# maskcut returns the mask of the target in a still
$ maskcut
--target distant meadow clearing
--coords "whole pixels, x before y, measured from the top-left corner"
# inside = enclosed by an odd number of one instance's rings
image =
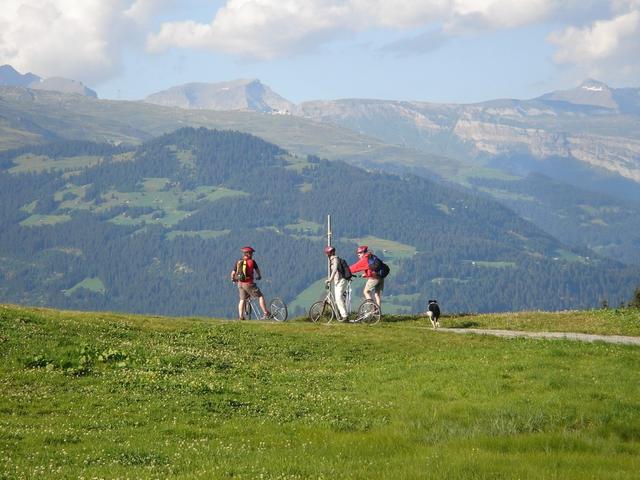
[[[346,325],[316,325],[300,320],[281,324],[45,310],[3,305],[0,314],[0,478],[220,478],[323,479],[419,478],[482,479],[488,478],[635,479],[640,471],[640,351],[637,347],[552,340],[510,339],[434,332],[423,318],[390,317],[376,326]],[[601,318],[605,333],[633,334],[640,317],[637,310],[627,309]],[[444,318],[444,325],[459,326],[463,321],[491,327],[491,316]],[[586,312],[571,312],[555,316],[556,329],[575,326],[573,318]],[[501,329],[508,319],[495,317]],[[535,326],[536,313],[529,313],[530,323]]]

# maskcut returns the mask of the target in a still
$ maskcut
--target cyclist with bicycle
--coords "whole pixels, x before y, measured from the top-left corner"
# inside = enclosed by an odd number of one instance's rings
[[[381,309],[381,299],[384,286],[384,278],[382,278],[373,271],[369,269],[369,258],[372,254],[366,245],[362,245],[357,248],[358,261],[349,267],[352,273],[364,272],[363,277],[367,280],[364,289],[363,293],[366,299],[373,300]],[[371,293],[373,291],[373,299]]]
[[[340,259],[336,254],[335,246],[326,246],[324,249],[325,254],[329,257],[330,263],[330,273],[328,278],[326,281],[327,288],[330,288],[332,282],[334,286],[334,292],[335,302],[341,318],[340,321],[347,321],[348,313],[345,306],[344,296],[343,296],[348,284],[348,281],[341,272],[339,267],[340,263]]]
[[[265,318],[270,316],[270,312],[267,309],[263,294],[254,282],[254,274],[256,280],[261,280],[261,275],[260,270],[257,264],[253,258],[254,249],[249,246],[241,248],[243,258],[235,263],[233,270],[231,272],[231,281],[237,284],[239,293],[238,316],[239,320],[244,320],[245,304],[249,298],[258,298],[259,304]]]

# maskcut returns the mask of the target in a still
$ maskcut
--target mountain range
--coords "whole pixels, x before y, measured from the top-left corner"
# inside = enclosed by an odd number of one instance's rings
[[[188,84],[149,96],[145,101],[174,107],[216,110],[239,110],[286,113],[323,122],[329,122],[389,143],[457,159],[469,165],[494,167],[515,174],[538,172],[582,186],[586,183],[607,193],[620,194],[620,185],[625,185],[622,194],[636,195],[639,191],[632,187],[640,182],[640,88],[615,89],[595,80],[587,80],[575,89],[553,92],[531,100],[497,100],[467,105],[358,99],[302,102],[299,106],[287,101],[257,80],[209,84]]]
[[[97,93],[93,90],[87,87],[80,81],[59,77],[42,78],[32,73],[21,74],[9,65],[4,65],[0,67],[0,86],[23,87],[38,90],[54,91],[63,93],[76,94],[90,97],[97,98]]]
[[[615,165],[628,164],[631,173],[637,170],[638,156],[632,151],[638,128],[637,89],[613,89],[591,80],[573,90],[556,92],[531,100],[503,100],[471,105],[441,105],[418,102],[399,102],[376,100],[345,100],[291,104],[255,79],[209,85],[193,84],[173,89],[171,94],[155,98],[191,98],[190,108],[160,106],[145,102],[111,101],[21,87],[0,87],[0,150],[37,143],[75,139],[135,144],[184,126],[230,129],[251,133],[283,147],[294,154],[343,160],[368,169],[397,173],[410,173],[460,186],[496,200],[572,247],[591,249],[606,257],[630,264],[640,264],[640,183],[615,172]],[[584,147],[567,149],[564,156],[553,156],[542,147],[551,140],[567,145],[581,137]],[[603,162],[613,156],[610,171],[579,159],[592,150]],[[502,131],[501,136],[494,135],[490,130]],[[201,108],[206,99],[208,109]],[[466,128],[475,123],[476,130]],[[460,136],[465,130],[470,136]]]
[[[197,84],[199,93],[209,91],[209,95],[192,95],[193,83],[149,96],[145,101],[158,103],[155,99],[162,98],[162,105],[196,109],[250,111],[282,113],[340,126],[386,143],[460,161],[463,166],[444,169],[438,172],[444,177],[457,182],[471,170],[490,168],[521,178],[530,173],[539,173],[575,186],[609,194],[625,200],[640,201],[640,88],[615,89],[594,80],[587,80],[575,89],[552,92],[531,100],[496,100],[468,105],[358,99],[304,102],[297,105],[287,101],[256,80],[212,84]],[[401,158],[394,161],[396,165],[410,168],[412,160],[406,161]],[[261,97],[255,92],[267,92]]]
[[[611,89],[600,83],[588,81],[574,90],[553,93],[531,100],[498,100],[469,105],[437,104],[372,100],[347,100],[307,102],[300,105],[299,113],[307,118],[336,124],[390,143],[457,159],[470,166],[496,168],[507,173],[521,176],[531,172],[542,173],[558,180],[629,199],[640,199],[640,109],[640,89]]]
[[[613,258],[632,263],[640,263],[638,227],[640,194],[640,88],[613,88],[590,78],[574,89],[548,93],[532,100],[497,100],[468,105],[358,99],[304,102],[295,106],[290,102],[285,111],[292,116],[343,128],[405,150],[426,153],[430,159],[418,165],[412,155],[404,154],[384,162],[371,158],[358,164],[372,168],[399,171],[409,171],[429,176],[435,175],[491,196],[565,242],[594,249]],[[265,95],[260,112],[283,113],[282,100],[269,106],[269,100]],[[251,84],[252,91],[271,90],[266,87],[256,88],[257,80],[236,82],[236,93]],[[205,108],[216,110],[229,110],[229,106],[211,101]],[[212,84],[208,87],[219,93],[225,84]],[[237,110],[249,110],[247,102],[239,102]],[[204,103],[194,103],[191,108],[204,108]],[[183,87],[175,87],[172,91],[180,91]]]

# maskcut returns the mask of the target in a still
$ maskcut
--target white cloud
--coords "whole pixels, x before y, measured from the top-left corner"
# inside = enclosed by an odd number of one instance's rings
[[[640,0],[612,0],[612,10],[617,13],[627,13],[627,12],[640,9]]]
[[[147,46],[152,51],[158,52],[172,47],[206,49],[216,52],[266,59],[318,46],[340,35],[376,28],[403,30],[411,29],[440,28],[450,35],[487,30],[517,27],[547,20],[554,16],[592,9],[609,3],[602,0],[405,0],[229,0],[214,15],[210,24],[193,21],[179,21],[162,23],[159,31],[149,36]],[[620,2],[637,0],[614,0]]]
[[[470,29],[488,29],[511,28],[538,22],[547,18],[556,10],[558,3],[551,0],[526,0],[522,1],[504,0],[453,0],[450,18],[447,22],[447,29],[452,31]]]
[[[147,29],[159,11],[167,6],[180,4],[174,0],[1,0],[0,17],[0,64],[9,63],[22,72],[30,71],[43,76],[64,76],[81,80],[88,84],[104,80],[120,71],[123,49],[141,46],[146,35],[146,46],[151,51],[160,52],[169,48],[201,49],[245,57],[264,59],[313,50],[337,38],[369,30],[394,30],[402,35],[382,50],[404,55],[424,53],[447,43],[447,38],[458,35],[479,34],[484,31],[519,27],[551,20],[567,26],[548,37],[557,48],[554,61],[566,65],[593,66],[616,65],[628,72],[632,70],[631,59],[638,58],[638,42],[640,0],[255,0],[227,0],[223,2],[210,2],[212,19],[208,24],[194,20],[164,22],[154,33],[148,34]],[[223,3],[219,10],[212,5]]]
[[[607,20],[594,22],[591,26],[583,28],[568,27],[561,33],[553,33],[548,37],[551,42],[558,45],[559,49],[554,56],[555,61],[559,63],[572,63],[581,64],[604,59],[617,55],[627,42],[638,36],[640,32],[640,11],[635,11]]]
[[[154,15],[156,13],[163,8],[170,5],[176,1],[174,0],[136,0],[132,2],[129,0],[130,7],[123,12],[125,16],[132,19],[138,23],[142,24],[146,24]]]
[[[216,13],[211,23],[205,24],[192,21],[168,22],[163,24],[158,33],[149,37],[148,44],[151,51],[159,51],[173,46],[185,48],[200,48],[227,53],[264,58],[269,58],[299,50],[303,47],[309,47],[313,41],[332,33],[337,33],[338,29],[350,28],[347,22],[350,7],[343,2],[318,0],[231,0]]]
[[[601,78],[616,81],[637,80],[640,76],[640,66],[636,63],[640,56],[640,0],[621,0],[613,3],[613,10],[619,14],[610,19],[596,21],[586,26],[579,28],[570,26],[559,32],[552,33],[547,39],[552,43],[557,45],[558,49],[553,58],[556,63],[565,65],[574,69],[576,76]]]
[[[124,45],[138,36],[140,27],[163,1],[145,0],[2,0],[0,11],[0,64],[9,63],[23,73],[29,71],[42,76],[62,76],[77,79],[89,84],[108,78],[118,71]],[[137,39],[142,42],[144,37]]]

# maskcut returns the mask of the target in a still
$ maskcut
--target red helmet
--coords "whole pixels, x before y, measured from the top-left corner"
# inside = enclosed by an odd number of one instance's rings
[[[255,251],[252,247],[248,246],[244,246],[246,247],[242,247],[241,250],[243,253],[247,253],[251,254],[255,252]]]
[[[357,247],[357,254],[363,253],[367,253],[368,251],[368,246],[364,245]]]
[[[335,253],[335,247],[331,246],[326,246],[324,249],[324,253],[327,255],[331,255]]]

